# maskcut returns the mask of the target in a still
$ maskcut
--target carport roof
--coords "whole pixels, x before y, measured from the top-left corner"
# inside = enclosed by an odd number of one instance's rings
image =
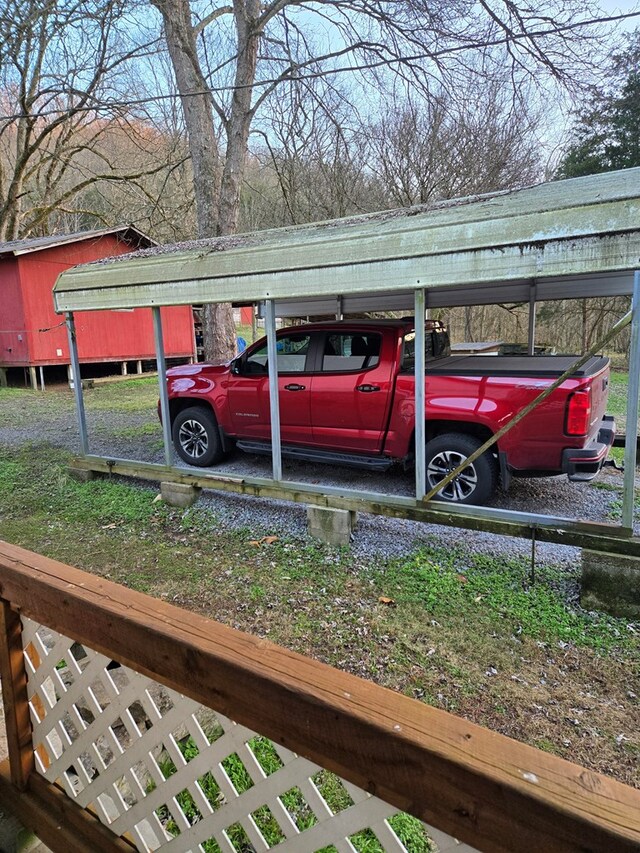
[[[632,271],[640,267],[640,167],[477,197],[463,198],[432,205],[235,236],[160,247],[73,268],[60,275],[53,292],[57,312],[216,302],[250,303],[270,299],[278,300],[278,315],[333,313],[338,297],[344,312],[411,306],[413,289],[425,287],[428,305],[434,306],[526,301],[535,282],[537,299],[626,294],[632,292]]]

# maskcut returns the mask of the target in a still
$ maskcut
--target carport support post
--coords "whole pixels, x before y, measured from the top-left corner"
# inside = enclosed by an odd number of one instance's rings
[[[634,284],[632,302],[632,313],[631,336],[629,356],[629,370],[626,421],[626,437],[625,442],[622,523],[623,527],[632,530],[633,526],[634,506],[634,492],[637,449],[638,423],[638,410],[640,391],[640,269],[634,273]]]
[[[528,323],[528,355],[533,356],[535,352],[536,314],[536,285],[534,281],[530,286],[529,310]]]
[[[81,377],[74,319],[72,311],[65,314],[68,337],[70,358],[73,380],[73,385],[82,455],[87,455],[89,451],[86,417],[83,398],[82,383]]]
[[[277,353],[275,319],[275,304],[273,299],[267,299],[265,305],[265,320],[267,337],[268,371],[271,431],[272,463],[272,476],[275,481],[282,481],[282,468],[278,380]]]
[[[426,302],[424,289],[416,289],[414,295],[415,358],[414,368],[415,386],[415,461],[416,483],[416,500],[421,501],[426,493],[426,457],[425,434],[425,312]]]
[[[171,444],[171,425],[166,373],[166,367],[160,307],[152,307],[154,334],[157,366],[162,424],[165,461],[168,467],[173,463]]]
[[[76,400],[76,411],[78,418],[78,429],[80,433],[80,448],[84,457],[89,453],[89,440],[87,437],[87,417],[84,410],[84,399],[82,395],[82,380],[80,376],[80,361],[78,357],[78,344],[76,340],[76,325],[73,319],[73,314],[70,310],[66,315],[67,321],[67,335],[69,339],[69,356],[71,360],[71,371],[73,375],[73,395]]]

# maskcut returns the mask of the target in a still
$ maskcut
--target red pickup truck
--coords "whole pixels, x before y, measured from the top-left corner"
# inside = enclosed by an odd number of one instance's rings
[[[363,320],[320,323],[286,328],[276,332],[282,456],[383,471],[396,462],[409,466],[414,461],[414,322],[407,320]],[[426,322],[426,393],[427,488],[435,485],[571,366],[575,356],[451,356],[447,329],[435,320]],[[541,477],[565,473],[573,480],[590,480],[600,470],[615,436],[615,421],[605,413],[609,379],[609,359],[594,356],[545,400],[438,494],[441,500],[478,504],[490,499],[500,478],[505,489],[512,476]],[[168,370],[168,386],[173,442],[180,457],[189,464],[206,467],[218,462],[233,445],[253,453],[271,452],[267,343],[263,338],[229,363],[185,365]]]

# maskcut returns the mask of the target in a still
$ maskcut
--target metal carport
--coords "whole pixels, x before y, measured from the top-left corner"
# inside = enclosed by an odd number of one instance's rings
[[[135,473],[157,479],[173,476],[182,482],[391,514],[577,544],[576,537],[609,550],[640,555],[640,547],[631,539],[640,362],[640,168],[636,168],[421,207],[159,248],[75,268],[60,275],[53,292],[56,311],[67,315],[71,346],[74,351],[73,312],[88,310],[152,307],[154,312],[164,430],[166,467],[140,463]],[[270,363],[275,364],[275,316],[346,314],[368,310],[411,309],[418,318],[430,307],[517,302],[530,302],[530,348],[534,341],[536,300],[632,295],[632,328],[622,524],[618,526],[479,507],[425,506],[424,419],[416,416],[416,498],[400,498],[289,482],[282,480],[277,375],[270,374],[273,480],[243,478],[242,482],[208,473],[191,474],[172,466],[160,306],[214,302],[264,303]],[[95,469],[131,473],[126,460],[105,460],[89,456],[81,383],[75,385],[83,453]],[[424,411],[424,361],[416,357],[416,412]],[[422,324],[416,323],[416,338],[422,338]],[[418,339],[415,353],[425,352]]]

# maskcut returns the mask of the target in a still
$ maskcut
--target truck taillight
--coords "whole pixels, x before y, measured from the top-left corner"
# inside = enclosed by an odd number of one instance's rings
[[[567,405],[566,430],[566,434],[579,436],[587,434],[590,425],[591,411],[591,394],[590,390],[577,391],[570,395]]]

